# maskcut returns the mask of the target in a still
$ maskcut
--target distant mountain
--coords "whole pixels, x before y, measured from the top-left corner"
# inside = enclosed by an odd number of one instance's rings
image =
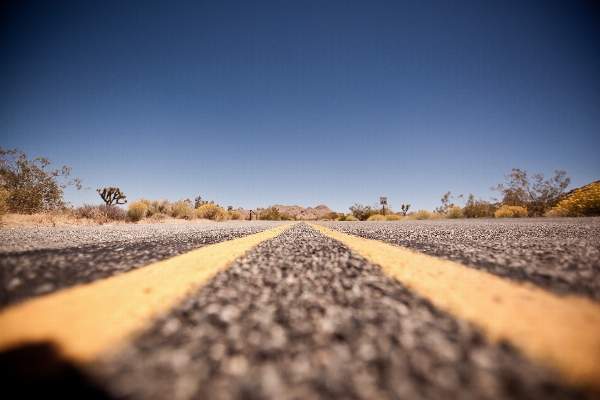
[[[306,220],[317,219],[322,217],[328,214],[333,212],[330,208],[323,204],[315,207],[310,207],[306,208],[296,205],[290,206],[278,205],[274,205],[280,213],[284,213],[295,217],[299,220]],[[242,213],[247,216],[250,212],[250,210],[246,210],[240,207],[237,211]]]

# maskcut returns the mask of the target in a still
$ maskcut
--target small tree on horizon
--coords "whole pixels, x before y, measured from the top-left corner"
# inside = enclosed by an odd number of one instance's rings
[[[407,216],[406,215],[410,207],[410,204],[405,204],[407,205],[402,204],[401,208],[402,210],[403,216]]]
[[[119,188],[110,187],[108,188],[104,188],[103,190],[97,189],[97,191],[107,206],[125,204],[127,203],[126,196],[121,192]],[[123,201],[122,203],[119,201]]]

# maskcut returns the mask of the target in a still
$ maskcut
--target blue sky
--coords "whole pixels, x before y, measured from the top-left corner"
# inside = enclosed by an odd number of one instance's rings
[[[0,13],[0,148],[21,148],[29,157],[48,156],[56,167],[67,164],[91,191],[67,191],[67,199],[75,205],[102,203],[95,188],[119,186],[130,201],[141,198],[177,200],[199,196],[226,206],[253,208],[277,204],[309,206],[324,204],[341,213],[354,203],[373,204],[383,195],[397,212],[403,203],[411,203],[411,209],[434,209],[446,191],[490,199],[490,187],[502,182],[513,167],[551,177],[554,170],[566,170],[574,188],[600,179],[600,13],[596,1],[535,2],[521,1],[125,1],[4,1]]]

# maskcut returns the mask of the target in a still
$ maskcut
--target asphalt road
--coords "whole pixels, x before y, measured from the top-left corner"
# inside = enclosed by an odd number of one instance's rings
[[[410,399],[572,399],[585,398],[583,393],[562,383],[552,372],[528,361],[507,344],[490,345],[474,327],[443,312],[380,272],[379,268],[332,239],[327,238],[305,224],[298,224],[273,239],[263,242],[168,314],[161,316],[152,327],[116,356],[101,358],[82,371],[55,360],[52,365],[64,373],[49,376],[44,372],[52,354],[48,348],[32,348],[0,357],[0,375],[23,367],[24,376],[13,375],[8,385],[15,385],[23,391],[34,390],[30,380],[45,381],[44,390],[89,390],[92,385],[98,398],[132,398],[181,399],[193,398],[304,399],[309,398]],[[448,258],[512,279],[531,282],[557,293],[575,293],[599,300],[600,219],[573,220],[475,221],[429,221],[374,223],[321,223],[329,227],[357,235],[399,244],[431,254]],[[250,234],[279,224],[254,222],[236,224],[78,228],[1,230],[2,306],[63,287],[95,280],[208,244]],[[39,288],[48,283],[53,286],[48,291]]]
[[[214,223],[164,224],[42,228],[22,228],[0,229],[0,308],[33,297],[75,285],[90,282],[119,274],[208,245],[225,241],[256,233],[282,224],[281,222],[255,221],[250,224],[241,222]]]
[[[513,280],[531,283],[560,295],[573,294],[585,296],[600,302],[600,218],[575,218],[539,219],[491,219],[475,220],[471,219],[385,222],[318,222],[325,226],[345,233],[398,245],[441,258],[457,261],[465,265]]]

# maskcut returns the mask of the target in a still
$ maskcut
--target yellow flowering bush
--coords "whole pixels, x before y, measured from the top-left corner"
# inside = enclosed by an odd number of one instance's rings
[[[575,217],[586,216],[596,216],[600,215],[600,182],[596,182],[577,190],[568,198],[562,201],[555,207],[546,214],[546,216],[571,216]]]

